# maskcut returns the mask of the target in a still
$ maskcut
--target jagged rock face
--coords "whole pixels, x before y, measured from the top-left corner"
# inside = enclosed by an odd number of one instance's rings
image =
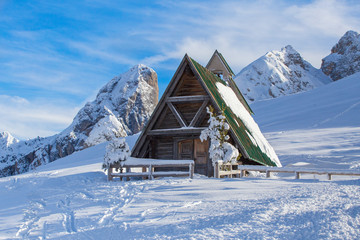
[[[158,102],[158,86],[156,73],[151,69],[143,65],[138,65],[126,73],[115,78],[100,90],[93,105],[93,110],[99,111],[99,107],[106,106],[112,112],[119,116],[120,122],[123,124],[127,134],[135,134],[141,130],[147,121]],[[137,78],[137,82],[133,80]],[[110,102],[113,104],[108,104]]]
[[[37,138],[25,141],[18,141],[12,138],[6,133],[0,134],[0,146],[2,151],[0,153],[0,176],[7,176],[25,172],[42,164],[54,161],[59,158],[64,157],[74,152],[109,140],[115,137],[122,137],[138,133],[144,126],[150,117],[158,102],[158,90],[157,75],[154,70],[144,65],[136,65],[127,72],[116,77],[100,89],[95,100],[86,104],[78,113],[70,126],[60,133],[50,137],[42,138]]]
[[[309,90],[314,88],[331,82],[330,78],[324,75],[321,70],[314,68],[311,64],[304,60],[301,56],[292,46],[288,45],[279,51],[273,51],[269,52],[246,67],[235,76],[234,80],[242,93],[250,102],[283,96]]]
[[[331,54],[326,57],[322,60],[321,70],[327,75],[331,77],[331,79],[335,81],[360,71],[360,35],[356,32],[352,31],[348,31],[331,50]]]

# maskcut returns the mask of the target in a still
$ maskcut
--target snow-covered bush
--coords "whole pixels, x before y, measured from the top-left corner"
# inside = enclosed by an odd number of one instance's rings
[[[84,144],[85,147],[89,147],[108,141],[121,137],[123,137],[127,136],[127,134],[122,124],[121,123],[111,111],[106,108],[106,109],[109,113],[110,114],[106,116],[101,119],[95,124]]]
[[[129,157],[130,155],[130,150],[128,145],[125,140],[125,138],[118,138],[120,139],[115,139],[110,142],[109,143],[106,148],[106,152],[104,158],[103,169],[108,169],[110,165],[115,164],[119,164],[121,168]]]
[[[209,150],[210,157],[212,161],[214,167],[217,161],[222,160],[224,163],[229,162],[235,163],[239,155],[238,150],[231,144],[225,141],[229,140],[228,132],[230,128],[228,124],[227,125],[226,120],[223,111],[221,115],[214,115],[214,110],[211,106],[207,107],[207,111],[210,115],[209,123],[209,127],[201,132],[200,139],[202,141],[207,140],[209,137],[211,144]]]

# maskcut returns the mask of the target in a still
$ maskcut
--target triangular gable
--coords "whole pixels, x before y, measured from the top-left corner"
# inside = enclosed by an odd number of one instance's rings
[[[138,139],[132,151],[132,156],[139,156],[141,149],[146,142],[146,138],[149,134],[153,134],[157,131],[160,133],[161,129],[157,127],[157,122],[162,120],[161,119],[163,112],[168,108],[172,111],[172,115],[175,116],[180,124],[175,130],[175,134],[188,133],[200,134],[204,127],[200,128],[193,128],[196,122],[204,111],[210,98],[205,90],[206,88],[200,80],[196,73],[190,59],[186,53],[179,66],[170,82],[156,107]],[[195,102],[191,107],[201,107],[193,111],[190,116],[179,116],[180,112],[176,110],[178,106],[186,103],[180,101],[184,98],[190,98]],[[196,80],[196,82],[190,83],[189,91],[176,91],[179,85],[182,90],[184,82],[182,78],[187,75],[186,74],[189,70]],[[195,91],[191,89],[196,85],[201,86],[201,89]],[[173,102],[169,102],[170,98]]]
[[[222,72],[224,76],[231,77],[232,77],[235,75],[234,73],[226,61],[222,54],[215,50],[215,51],[206,66],[207,69],[214,73],[214,71],[216,72],[217,70]]]

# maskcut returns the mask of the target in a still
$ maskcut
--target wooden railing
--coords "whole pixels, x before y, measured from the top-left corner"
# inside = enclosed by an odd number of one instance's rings
[[[176,160],[176,162],[173,160],[167,161],[169,160],[159,160],[155,162],[150,161],[148,162],[136,163],[132,163],[124,164],[121,169],[120,165],[111,165],[108,169],[108,180],[111,181],[115,177],[119,177],[121,181],[125,177],[127,181],[131,177],[141,177],[144,179],[153,179],[156,177],[173,177],[188,176],[193,179],[194,173],[194,160]],[[164,171],[157,171],[162,168],[188,168],[188,171],[175,171],[167,169]],[[120,169],[120,172],[114,172],[114,169]],[[133,171],[136,169],[140,169],[142,171]]]
[[[271,173],[277,172],[278,173],[293,173],[296,179],[300,179],[301,174],[310,174],[323,175],[327,175],[328,180],[331,180],[333,175],[354,176],[360,176],[360,171],[342,170],[330,170],[310,169],[282,167],[274,167],[254,165],[241,165],[235,164],[218,162],[214,169],[214,175],[217,179],[223,176],[227,176],[231,178],[234,177],[245,177],[247,172],[255,171],[265,173],[267,178],[271,177]]]

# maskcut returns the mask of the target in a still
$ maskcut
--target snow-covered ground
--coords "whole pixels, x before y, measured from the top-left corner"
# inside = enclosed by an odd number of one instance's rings
[[[134,180],[126,182],[107,182],[105,173],[100,169],[105,151],[105,144],[100,144],[38,168],[33,172],[0,179],[0,239],[186,239],[360,239],[360,178],[335,176],[331,182],[322,177],[310,175],[295,181],[292,176],[280,175],[271,179],[256,177],[236,179],[215,179],[196,175],[194,179],[184,178],[167,178],[152,180]],[[355,75],[308,92],[256,103],[251,106],[256,114],[256,120],[277,153],[283,166],[289,166],[344,169],[360,169],[360,75]],[[137,137],[127,137],[131,148]]]

